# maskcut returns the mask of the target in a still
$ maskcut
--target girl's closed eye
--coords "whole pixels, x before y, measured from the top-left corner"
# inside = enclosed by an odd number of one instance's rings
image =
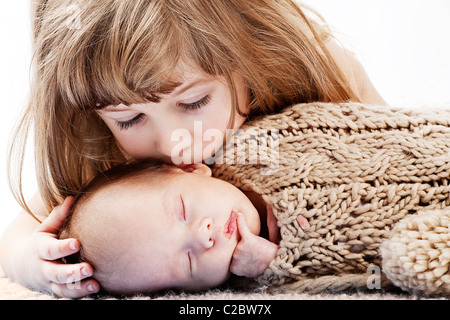
[[[143,120],[144,120],[145,116],[143,113],[141,113],[129,120],[125,121],[117,121],[116,123],[120,130],[124,131],[139,123]]]
[[[210,102],[211,98],[211,97],[209,94],[197,101],[192,103],[179,103],[179,108],[183,111],[196,110],[200,109],[205,106]]]
[[[196,110],[200,109],[205,106],[210,102],[211,98],[209,94],[197,101],[192,103],[179,103],[179,108],[183,111]],[[125,121],[117,121],[116,123],[120,130],[123,131],[127,130],[141,122],[145,118],[145,114],[141,113],[129,120]]]

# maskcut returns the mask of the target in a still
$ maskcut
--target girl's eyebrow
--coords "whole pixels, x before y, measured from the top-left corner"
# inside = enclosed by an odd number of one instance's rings
[[[183,85],[179,85],[182,87],[178,87],[173,93],[175,95],[180,95],[185,92],[198,85],[205,83],[211,82],[211,79],[207,78],[199,78],[199,79]]]
[[[188,83],[180,84],[176,90],[169,94],[173,94],[175,96],[176,96],[180,95],[198,85],[206,83],[213,81],[212,80],[208,78],[200,78],[196,80]],[[98,111],[117,112],[122,112],[127,111],[130,109],[127,107],[123,108],[116,106],[112,105]]]

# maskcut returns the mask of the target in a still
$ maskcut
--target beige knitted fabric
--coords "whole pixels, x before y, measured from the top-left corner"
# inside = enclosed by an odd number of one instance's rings
[[[381,248],[383,269],[393,283],[406,290],[418,293],[423,293],[450,296],[450,210],[423,211],[417,215],[410,216],[403,219],[396,225],[389,240],[383,242]]]
[[[259,280],[263,283],[304,291],[340,290],[351,288],[367,288],[382,266],[381,245],[388,237],[398,221],[426,210],[444,210],[450,206],[450,112],[437,112],[421,113],[410,111],[398,111],[381,107],[372,107],[354,103],[333,104],[313,103],[297,105],[286,109],[283,113],[263,117],[246,124],[225,149],[222,163],[213,166],[213,176],[228,181],[243,190],[252,190],[262,195],[265,201],[272,204],[282,238],[277,256]],[[401,267],[385,266],[385,269],[394,268],[396,272],[379,273],[378,285],[383,286],[390,283],[385,274],[396,284],[407,290],[414,283],[394,280]],[[449,274],[448,251],[435,253],[439,271],[434,275],[439,278]],[[307,218],[312,228],[305,232],[299,227],[296,218],[300,213]],[[415,244],[399,253],[412,256],[422,254],[414,252]],[[442,283],[436,282],[438,288],[449,284],[445,276]],[[450,232],[448,224],[442,227],[441,233]],[[447,236],[442,245],[448,249],[450,245]],[[391,251],[387,245],[386,250],[392,258],[397,249]],[[427,240],[431,249],[434,241],[432,237]]]

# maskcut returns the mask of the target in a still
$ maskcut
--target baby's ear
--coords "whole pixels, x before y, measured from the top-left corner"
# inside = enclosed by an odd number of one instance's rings
[[[206,165],[202,164],[191,164],[187,165],[181,165],[173,168],[177,171],[180,171],[189,173],[193,173],[205,176],[207,176],[211,177],[212,175],[211,169]]]

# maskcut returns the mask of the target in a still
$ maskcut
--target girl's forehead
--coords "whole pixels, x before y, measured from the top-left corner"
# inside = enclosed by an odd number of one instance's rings
[[[204,71],[201,67],[192,60],[181,59],[172,73],[169,78],[169,81],[175,83],[183,83],[192,82],[197,80],[201,78],[207,78],[212,76]]]

